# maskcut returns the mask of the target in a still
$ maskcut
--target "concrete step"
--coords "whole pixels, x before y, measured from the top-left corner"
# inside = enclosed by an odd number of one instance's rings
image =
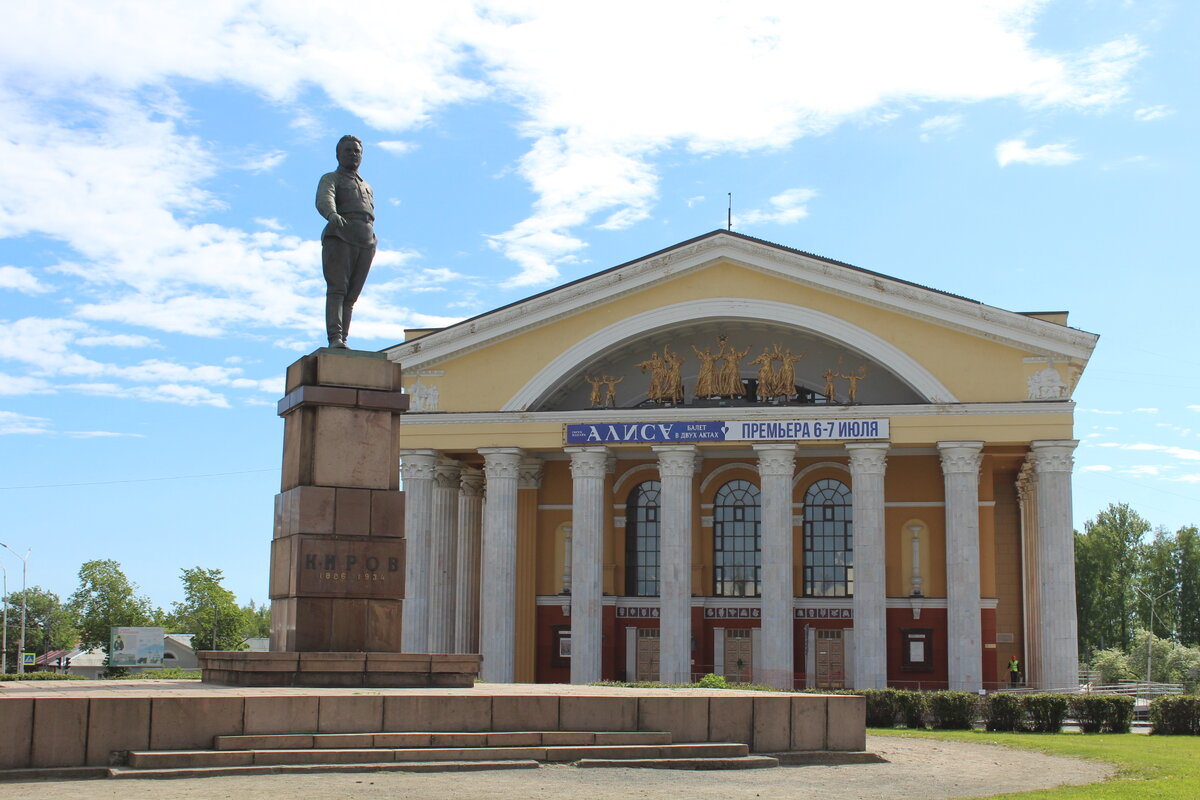
[[[581,759],[574,765],[583,768],[600,768],[605,767],[702,770],[721,770],[771,768],[779,766],[779,760],[773,757],[748,755],[737,757],[658,758],[656,759]]]
[[[296,764],[252,766],[224,766],[140,769],[125,767],[114,767],[107,770],[108,777],[119,778],[190,778],[241,775],[330,773],[335,772],[444,772],[523,769],[536,769],[541,765],[535,760],[499,760],[495,761],[418,761],[401,763],[311,764]]]
[[[410,748],[443,747],[447,748],[511,746],[524,747],[602,745],[664,745],[672,743],[670,732],[639,731],[590,732],[584,731],[506,731],[502,732],[410,732],[298,734],[226,735],[214,737],[214,749],[222,751],[279,749]]]
[[[314,748],[220,751],[130,751],[127,765],[133,769],[183,769],[192,768],[270,766],[289,764],[358,764],[430,761],[478,761],[529,760],[560,763],[586,759],[738,758],[748,755],[747,745],[738,743],[698,743],[661,745],[591,745],[536,747],[386,748]]]

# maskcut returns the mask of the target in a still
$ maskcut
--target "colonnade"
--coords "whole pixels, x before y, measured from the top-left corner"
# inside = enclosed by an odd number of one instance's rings
[[[510,447],[481,448],[483,470],[470,469],[431,450],[402,450],[407,545],[402,645],[405,652],[482,652],[484,681],[514,681],[518,574],[518,491],[536,489],[541,469],[521,449]],[[1052,581],[1043,570],[1038,579],[1027,637],[1036,645],[1039,686],[1070,686],[1076,664],[1070,472],[1073,441],[1033,441],[1021,495],[1027,543],[1037,549],[1026,561],[1053,567]],[[945,488],[948,676],[950,688],[976,691],[983,685],[980,609],[979,482],[983,441],[938,442]],[[793,443],[755,443],[761,497],[761,652],[755,674],[770,685],[791,689],[797,665],[793,664],[793,479],[798,446]],[[852,484],[854,585],[854,688],[883,688],[887,682],[884,493],[888,443],[846,443]],[[654,445],[660,479],[660,678],[668,682],[685,682],[691,675],[691,640],[693,494],[704,451],[694,445]],[[601,680],[603,539],[608,498],[605,480],[613,454],[603,446],[566,447],[572,481],[571,682],[588,683]]]

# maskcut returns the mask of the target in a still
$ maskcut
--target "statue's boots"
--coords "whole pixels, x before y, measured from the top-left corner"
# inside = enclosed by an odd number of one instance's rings
[[[347,348],[345,340],[345,330],[343,314],[344,298],[343,294],[328,293],[326,307],[326,322],[329,344],[330,348]]]

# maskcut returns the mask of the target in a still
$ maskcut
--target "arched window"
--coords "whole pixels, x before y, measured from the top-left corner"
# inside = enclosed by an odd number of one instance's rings
[[[626,512],[626,572],[625,593],[629,596],[658,596],[659,590],[660,539],[659,534],[660,507],[659,503],[661,484],[657,479],[643,482],[634,487],[628,496]]]
[[[760,561],[760,535],[761,503],[759,488],[746,480],[736,480],[725,484],[717,491],[714,506],[714,573],[715,595],[726,597],[756,597],[760,595],[761,570]]]
[[[804,507],[804,595],[817,597],[847,597],[853,594],[852,494],[844,484],[834,479],[823,479],[812,484],[806,493]]]

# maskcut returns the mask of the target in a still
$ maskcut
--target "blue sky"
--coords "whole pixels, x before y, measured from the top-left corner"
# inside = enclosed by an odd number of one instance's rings
[[[727,194],[732,192],[735,230],[1017,311],[1070,310],[1070,324],[1102,336],[1077,393],[1076,526],[1111,502],[1127,502],[1158,526],[1200,523],[1200,370],[1195,321],[1200,3],[1176,1],[725,3],[305,3],[45,2],[7,10],[0,45],[0,540],[30,557],[30,581],[68,596],[84,560],[115,557],[157,606],[181,599],[180,568],[220,567],[241,601],[266,599],[268,549],[283,427],[274,412],[286,364],[323,343],[323,296],[314,190],[341,133],[356,133],[367,145],[361,173],[375,186],[381,249],[356,314],[351,346],[377,350],[401,340],[404,327],[440,326],[724,226]],[[5,552],[10,589],[20,581],[20,563]]]

